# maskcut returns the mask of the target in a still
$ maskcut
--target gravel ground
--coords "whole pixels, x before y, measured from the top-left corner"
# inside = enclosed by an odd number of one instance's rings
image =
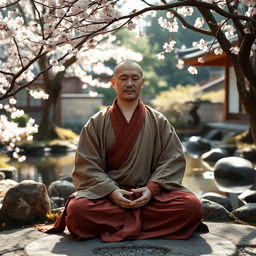
[[[102,256],[150,256],[163,256],[166,254],[166,250],[162,249],[154,248],[141,247],[133,248],[126,248],[118,247],[116,248],[103,248],[97,249],[94,251],[95,255]]]

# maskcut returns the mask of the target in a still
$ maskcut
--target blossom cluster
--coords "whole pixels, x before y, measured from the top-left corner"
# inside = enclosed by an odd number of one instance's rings
[[[30,90],[29,93],[33,98],[38,99],[42,99],[44,100],[49,98],[49,95],[42,90]]]
[[[208,50],[208,46],[207,43],[204,39],[200,39],[200,41],[198,42],[193,42],[192,45],[194,48],[197,48],[205,52],[209,51]]]
[[[11,152],[13,152],[13,157],[17,159],[17,160],[21,162],[25,160],[26,158],[22,153],[20,149],[17,145],[17,143],[22,140],[20,139],[32,140],[33,138],[32,134],[36,133],[38,131],[38,127],[35,123],[34,119],[30,118],[25,127],[19,127],[17,123],[13,121],[9,121],[7,117],[4,115],[0,115],[0,141],[4,144],[6,145],[6,149]]]
[[[31,81],[35,76],[33,60],[39,54],[54,51],[63,51],[63,48],[60,50],[61,46],[66,45],[70,46],[69,51],[74,51],[85,39],[87,48],[96,48],[93,38],[86,40],[88,35],[107,32],[105,27],[112,21],[120,17],[120,13],[113,1],[101,1],[79,0],[75,1],[63,0],[45,0],[33,1],[34,6],[28,1],[23,1],[19,0],[20,4],[26,9],[26,17],[18,12],[18,8],[14,8],[13,11],[4,12],[0,14],[0,46],[4,48],[1,65],[1,70],[7,73],[14,74],[21,73],[16,80],[17,82],[26,81]],[[6,89],[11,86],[10,79],[6,79],[0,86],[0,95],[6,93]],[[63,70],[63,67],[60,68],[54,67],[55,72]],[[14,1],[6,1],[2,4],[9,4]],[[36,18],[34,16],[36,11]]]
[[[50,56],[51,54],[56,55],[51,62],[53,72],[58,72],[66,70],[62,62],[57,60],[66,55],[76,55],[78,47],[83,45],[89,49],[97,49],[99,41],[95,40],[95,36],[108,33],[119,25],[118,20],[123,16],[135,12],[135,9],[130,13],[122,13],[120,9],[125,10],[125,7],[121,8],[116,1],[98,0],[94,1],[86,0],[39,0],[35,1],[13,0],[2,0],[0,7],[5,5],[19,2],[26,11],[26,17],[18,12],[18,8],[13,8],[13,10],[0,14],[0,44],[5,48],[1,64],[1,68],[3,72],[14,74],[21,73],[16,79],[17,82],[26,81],[32,81],[35,77],[35,66],[31,62],[40,54],[46,53]],[[168,30],[171,33],[178,32],[179,28],[177,18],[169,8],[166,17],[160,17],[158,21],[161,27]],[[241,3],[247,7],[246,12],[247,17],[255,14],[256,5],[254,0],[242,0]],[[222,20],[219,25],[224,32],[227,38],[234,36],[234,27]],[[194,12],[193,7],[187,6],[181,6],[176,9],[176,12],[183,17],[191,16]],[[158,58],[163,59],[166,52],[172,52],[174,48],[173,40],[163,44],[164,52],[158,53]],[[130,19],[126,25],[127,29],[131,30],[135,30],[139,25],[140,16],[136,16],[133,20]],[[5,94],[7,90],[11,85],[11,80],[9,76],[8,79],[0,77],[6,80],[0,84],[0,96]],[[200,0],[204,3],[211,4],[216,4],[221,8],[226,7],[226,1]],[[199,29],[202,28],[205,22],[202,17],[197,17],[194,23],[194,27]],[[207,52],[207,45],[201,39],[195,47]],[[146,35],[139,29],[138,36],[143,37]],[[156,15],[155,11],[150,10],[149,13],[152,17]],[[234,54],[238,54],[237,47],[235,50],[231,49]],[[250,29],[246,28],[244,33],[250,33]],[[230,1],[231,7],[236,1]],[[125,18],[122,23],[122,27],[125,23]],[[124,1],[124,6],[129,1]]]
[[[158,20],[159,24],[161,27],[166,29],[170,32],[178,32],[179,26],[178,27],[178,22],[176,18],[172,18],[172,19],[168,21],[166,18],[160,17]]]
[[[174,46],[176,43],[177,42],[173,40],[169,40],[168,43],[164,43],[163,47],[165,50],[165,52],[172,52],[174,50]]]
[[[141,27],[143,14],[135,15],[136,11],[124,8],[132,1],[100,0],[17,0],[1,0],[0,9],[5,11],[0,12],[0,98],[4,98],[7,93],[11,95],[19,90],[21,85],[27,83],[33,85],[33,81],[38,78],[42,70],[38,61],[43,55],[47,60],[46,70],[50,70],[54,74],[62,71],[79,77],[82,81],[84,86],[110,86],[110,84],[101,81],[95,80],[95,75],[104,73],[110,75],[112,71],[101,64],[112,57],[117,63],[126,58],[133,59],[139,61],[143,59],[141,55],[128,50],[119,44],[114,36],[110,36],[111,32],[124,28],[137,32],[138,37],[146,37]],[[166,16],[157,18],[161,28],[165,29],[169,35],[163,46],[163,51],[156,56],[160,59],[164,59],[166,54],[174,51],[175,47],[179,47],[173,39],[172,33],[178,32],[181,28],[187,25],[179,26],[178,17],[185,18],[194,14],[194,9],[190,5],[172,8],[166,8]],[[242,8],[237,9],[233,12],[247,18],[256,15],[256,0],[241,0]],[[228,40],[235,36],[237,27],[232,22],[232,18],[224,17],[217,25]],[[11,118],[19,117],[25,113],[16,108],[16,100],[12,98],[0,106]],[[9,143],[15,143],[21,135],[17,136],[11,131],[19,130],[12,121],[1,117],[1,126],[6,128],[10,125],[10,133],[6,135]],[[220,47],[214,48],[202,39],[193,43],[193,46],[205,52],[212,51],[217,55],[224,54]],[[225,10],[228,1],[230,7],[235,6],[236,0],[229,1],[223,0],[216,1],[212,0],[199,0],[201,4],[213,5]],[[50,96],[41,90],[30,87],[29,94],[36,99],[46,100]],[[204,29],[206,21],[203,17],[198,17],[190,24],[197,30]],[[253,29],[252,23],[243,18],[241,22],[244,34],[251,34]],[[240,53],[239,42],[228,50],[236,56]],[[65,64],[65,59],[76,57],[76,63],[67,68]],[[188,71],[192,74],[198,74],[196,67],[189,67]],[[185,64],[180,58],[177,63],[177,68],[181,69]],[[153,17],[157,14],[151,7],[146,11]],[[37,131],[31,120],[29,127],[33,127],[33,132]],[[31,134],[21,129],[19,134]],[[256,47],[255,42],[251,50],[251,56]],[[199,57],[198,62],[203,63],[205,58]],[[18,149],[12,148],[18,155]],[[92,90],[91,95],[95,96]],[[145,6],[147,1],[143,1]],[[0,141],[4,140],[0,136]],[[18,3],[20,8],[16,7]],[[123,6],[120,8],[122,2]]]

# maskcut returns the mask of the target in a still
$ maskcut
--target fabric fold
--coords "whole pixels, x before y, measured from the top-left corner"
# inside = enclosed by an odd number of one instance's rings
[[[116,137],[116,141],[112,147],[108,150],[107,155],[107,162],[108,170],[113,170],[113,169],[117,170],[121,168],[122,164],[124,163],[132,149],[135,143],[143,125],[144,125],[146,114],[146,108],[141,100],[138,101],[138,105],[133,114],[131,119],[129,123],[127,121],[119,108],[117,102],[117,98],[109,109],[111,123]]]

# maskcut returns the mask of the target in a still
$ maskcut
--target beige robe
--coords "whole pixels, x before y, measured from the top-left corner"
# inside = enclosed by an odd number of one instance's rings
[[[81,132],[75,159],[75,166],[72,174],[74,183],[77,189],[76,198],[83,197],[91,199],[101,198],[107,195],[117,188],[136,187],[146,186],[148,182],[153,181],[159,184],[163,189],[170,190],[177,190],[190,191],[181,185],[185,170],[185,161],[180,140],[177,136],[174,129],[169,123],[167,119],[159,112],[147,106],[147,110],[145,122],[139,134],[136,142],[128,157],[121,168],[117,170],[106,171],[106,157],[108,149],[115,143],[115,135],[111,123],[108,108],[107,108],[93,115],[83,128]]]

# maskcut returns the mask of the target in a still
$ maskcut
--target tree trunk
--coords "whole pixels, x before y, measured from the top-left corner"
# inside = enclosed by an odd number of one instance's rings
[[[48,99],[43,101],[41,119],[38,133],[35,138],[42,140],[43,139],[52,139],[57,138],[57,135],[55,129],[57,125],[57,117],[58,119],[57,111],[59,96],[60,98],[62,80],[56,82],[55,78],[54,81],[52,81],[50,86],[48,86],[48,90],[46,91],[49,95]]]
[[[44,81],[45,92],[49,94],[49,98],[43,102],[41,119],[39,127],[39,131],[35,138],[42,139],[49,139],[58,138],[56,133],[55,128],[57,124],[58,114],[58,101],[60,97],[62,88],[62,84],[65,74],[65,70],[61,71],[56,74],[50,71],[43,73],[42,77]],[[48,65],[47,63],[49,62],[48,58],[44,54],[39,60],[39,65],[41,70],[44,70]],[[66,60],[64,64],[65,68],[67,68],[73,64],[77,60],[75,56],[70,57],[72,58]]]
[[[251,134],[254,142],[256,145],[256,94],[255,94],[251,92],[250,94],[248,93],[247,97],[242,98],[241,100],[243,105],[244,105],[248,118],[250,129]]]
[[[51,95],[50,94],[48,99],[43,101],[41,116],[41,120],[39,126],[39,130],[37,134],[36,135],[36,139],[41,139],[39,140],[46,139],[51,139],[56,138],[55,128],[56,124],[56,120],[54,120],[53,115],[55,102],[54,104],[55,98]]]
[[[256,91],[253,85],[247,82],[245,78],[244,74],[239,62],[233,62],[234,66],[235,74],[236,74],[237,86],[238,91],[240,100],[244,107],[247,115],[250,128],[250,131],[253,138],[254,143],[256,144],[256,106],[255,108],[256,102]],[[247,83],[249,84],[247,86],[246,82]]]

